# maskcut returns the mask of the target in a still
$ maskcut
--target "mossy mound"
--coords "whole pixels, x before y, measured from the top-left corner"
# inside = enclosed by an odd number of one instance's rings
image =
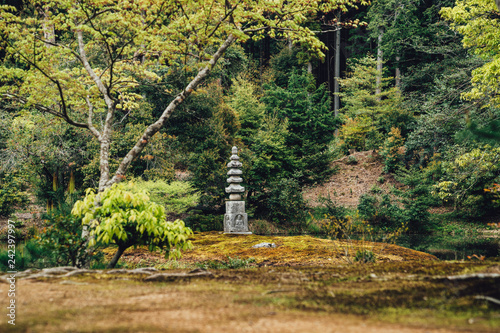
[[[364,241],[345,241],[321,239],[310,236],[271,236],[249,235],[230,235],[218,232],[195,233],[191,239],[194,248],[183,253],[181,261],[192,262],[200,262],[212,260],[225,260],[229,257],[245,259],[253,258],[258,265],[293,266],[299,265],[303,266],[324,265],[352,262],[357,252],[361,250],[368,250],[374,253],[377,261],[402,261],[425,260],[437,260],[436,256],[394,245]],[[255,245],[263,242],[276,244],[276,248],[251,248]]]

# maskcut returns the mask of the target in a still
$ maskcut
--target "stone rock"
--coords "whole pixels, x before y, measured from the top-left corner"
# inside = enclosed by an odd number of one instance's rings
[[[245,188],[238,184],[230,184],[229,187],[228,187],[225,189],[226,193],[241,193],[245,192]]]
[[[260,248],[276,248],[277,246],[277,245],[273,243],[264,242],[262,243],[257,244],[251,247],[255,249]]]

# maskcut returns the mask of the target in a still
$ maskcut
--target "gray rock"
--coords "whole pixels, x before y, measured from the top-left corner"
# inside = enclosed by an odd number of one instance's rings
[[[259,248],[276,248],[277,246],[277,245],[273,243],[263,242],[264,243],[260,243],[253,246],[251,247],[256,249]]]

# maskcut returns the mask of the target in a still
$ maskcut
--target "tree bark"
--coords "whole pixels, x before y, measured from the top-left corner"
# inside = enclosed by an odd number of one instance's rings
[[[39,12],[43,17],[43,21],[42,26],[44,37],[45,46],[49,48],[53,45],[55,44],[55,32],[54,25],[49,21],[49,17],[47,13],[47,9],[41,8],[39,8]]]
[[[119,246],[117,251],[110,262],[108,263],[107,268],[110,269],[115,267],[119,259],[127,248],[128,247],[123,246]]]
[[[110,138],[102,133],[105,138],[101,138],[100,143],[100,175],[98,191],[103,192],[107,187],[108,182],[110,177],[109,160]]]
[[[340,62],[341,28],[339,24],[338,24],[336,33],[335,38],[335,58],[334,71],[335,75],[334,80],[334,117],[338,117],[339,110],[340,106],[340,99],[339,95],[340,89],[339,90],[340,70]],[[339,16],[339,22],[340,20],[340,14]]]
[[[381,94],[382,84],[382,79],[383,61],[382,40],[384,32],[384,31],[383,27],[379,28],[378,42],[377,49],[377,72],[376,83],[376,89],[375,93],[376,95],[380,95]],[[376,99],[380,100],[380,96]]]
[[[396,60],[397,66],[395,70],[395,85],[399,90],[401,87],[401,71],[399,65],[400,59],[400,55],[396,56]]]

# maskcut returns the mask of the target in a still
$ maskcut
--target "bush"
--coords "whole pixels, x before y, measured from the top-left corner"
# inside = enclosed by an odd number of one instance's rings
[[[367,263],[374,263],[376,260],[375,254],[372,251],[364,249],[363,250],[359,250],[357,251],[354,259],[356,262]]]
[[[41,217],[45,219],[45,225],[40,234],[36,238],[37,243],[41,249],[51,253],[51,264],[59,266],[64,266],[68,265],[75,266],[80,266],[84,263],[102,260],[102,253],[94,251],[95,249],[91,252],[87,250],[87,240],[82,237],[82,218],[71,215],[71,206],[67,204],[62,204],[57,209],[53,209]]]
[[[184,213],[197,205],[200,197],[200,194],[194,188],[190,182],[184,181],[174,181],[169,184],[162,180],[150,181],[134,181],[138,190],[145,190],[149,195],[151,201],[163,206],[167,215],[171,214],[177,216]]]
[[[360,197],[357,209],[361,218],[365,219],[373,226],[386,230],[393,230],[400,227],[401,223],[407,223],[407,218],[405,215],[405,211],[400,208],[395,204],[391,203],[390,197],[386,194],[379,196],[374,196],[365,194]]]
[[[223,230],[223,222],[224,218],[222,214],[216,215],[206,214],[197,214],[189,216],[185,220],[186,226],[190,228],[194,231],[200,232],[209,231],[219,231]]]
[[[404,144],[404,140],[401,135],[401,132],[399,128],[391,128],[391,130],[388,137],[386,139],[380,155],[384,157],[384,172],[389,173],[396,171],[401,164],[403,159],[403,154],[400,154],[399,150]]]
[[[322,206],[318,208],[317,207],[317,212],[321,214],[322,215],[327,215],[335,218],[340,221],[345,221],[349,212],[349,211],[346,207],[339,205],[333,201],[329,195],[326,197],[319,196],[319,202],[320,202]]]
[[[225,160],[221,157],[218,151],[210,149],[200,153],[192,154],[189,161],[190,165],[189,171],[190,171],[192,177],[191,179],[194,186],[201,194],[199,199],[200,203],[200,208],[205,211],[213,213],[215,212],[222,213],[224,205],[225,194],[224,189],[227,185],[227,169],[226,164],[229,159]],[[226,151],[230,152],[230,148]]]
[[[351,155],[349,156],[348,157],[346,163],[348,165],[356,165],[358,162],[356,157]]]
[[[150,201],[144,190],[139,190],[132,182],[115,184],[100,194],[100,204],[96,206],[96,195],[91,189],[87,190],[86,197],[81,201],[76,202],[72,211],[75,216],[82,219],[82,224],[90,226],[90,238],[89,246],[116,244],[118,249],[107,268],[113,268],[125,250],[133,245],[147,245],[150,251],[165,250],[165,257],[172,256],[180,256],[180,251],[192,247],[187,237],[192,233],[191,229],[187,228],[182,221],[169,222],[165,220],[165,208]]]
[[[0,271],[13,271],[9,266],[9,260],[15,260],[15,267],[18,272],[29,268],[42,268],[52,266],[54,265],[53,255],[51,251],[40,246],[36,241],[32,239],[15,247],[15,252],[10,249],[0,249]]]
[[[300,228],[304,226],[307,214],[307,207],[302,195],[302,189],[299,183],[300,173],[296,173],[292,178],[282,178],[272,183],[267,194],[267,200],[266,204],[269,217],[278,221],[282,224],[291,226],[294,225]]]
[[[10,173],[11,174],[6,174],[0,175],[0,217],[9,217],[15,211],[16,207],[20,208],[24,206],[28,203],[28,198],[27,194],[23,190],[23,185],[21,179],[18,175]]]
[[[487,145],[458,156],[454,161],[448,162],[443,162],[443,175],[441,180],[434,188],[433,193],[445,202],[449,202],[466,217],[476,217],[481,216],[498,207],[495,202],[491,201],[484,189],[489,187],[500,178],[500,148],[494,148]]]

